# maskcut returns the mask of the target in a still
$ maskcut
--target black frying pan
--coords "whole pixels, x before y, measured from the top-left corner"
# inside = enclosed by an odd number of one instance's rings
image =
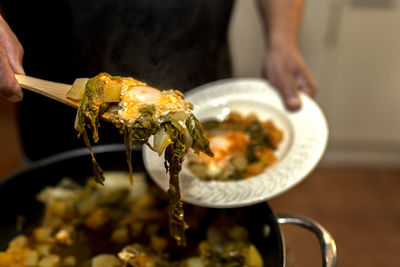
[[[0,249],[4,250],[11,238],[18,234],[17,219],[21,214],[26,220],[23,226],[28,226],[37,223],[42,214],[42,205],[36,201],[35,196],[40,190],[49,185],[54,186],[64,177],[69,177],[82,184],[84,183],[87,177],[92,175],[91,160],[86,147],[52,156],[36,163],[31,166],[0,180],[1,225],[0,232]],[[207,209],[207,213],[214,214],[224,212],[242,221],[249,228],[252,239],[263,255],[265,266],[285,266],[285,248],[279,223],[294,223],[310,229],[317,234],[323,248],[323,266],[336,266],[336,256],[335,243],[328,233],[318,224],[311,220],[294,216],[276,216],[266,202],[247,207],[230,209]],[[125,153],[123,145],[107,145],[95,147],[96,158],[104,170],[127,170]],[[132,159],[135,172],[145,172],[140,150],[134,150]]]

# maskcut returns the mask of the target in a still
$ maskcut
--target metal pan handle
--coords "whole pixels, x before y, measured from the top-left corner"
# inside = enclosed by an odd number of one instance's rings
[[[315,234],[319,240],[322,252],[322,263],[323,267],[335,267],[337,263],[337,254],[335,241],[328,231],[321,225],[317,222],[311,219],[304,217],[295,215],[287,214],[277,214],[277,220],[279,224],[293,224],[299,226],[309,230]]]

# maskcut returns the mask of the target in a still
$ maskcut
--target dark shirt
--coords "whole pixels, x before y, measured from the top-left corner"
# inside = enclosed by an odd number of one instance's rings
[[[2,2],[6,19],[24,47],[25,53],[23,65],[27,75],[59,82],[72,83],[77,77],[91,77],[101,72],[107,72],[113,75],[130,76],[146,82],[150,85],[162,89],[174,88],[184,92],[201,84],[231,76],[231,71],[227,35],[233,0],[67,0],[25,0],[21,1],[7,0]],[[35,160],[59,152],[73,148],[83,146],[83,141],[76,138],[76,132],[73,127],[76,110],[39,95],[25,91],[25,98],[19,105],[19,121],[22,144],[28,159]],[[111,124],[103,123],[100,129],[100,143],[121,142],[122,138]]]

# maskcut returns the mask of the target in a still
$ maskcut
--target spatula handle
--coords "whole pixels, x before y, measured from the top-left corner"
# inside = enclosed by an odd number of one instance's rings
[[[71,85],[67,84],[49,81],[36,78],[24,75],[14,74],[21,87],[34,92],[45,96],[73,107],[78,109],[79,105],[79,101],[74,100],[67,97],[67,92],[71,89]]]

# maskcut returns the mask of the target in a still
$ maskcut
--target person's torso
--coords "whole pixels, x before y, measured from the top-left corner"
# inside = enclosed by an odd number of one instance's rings
[[[17,1],[11,0],[3,2],[7,19],[25,48],[24,68],[28,75],[49,77],[71,83],[76,77],[91,76],[104,71],[117,75],[133,76],[161,88],[175,88],[184,91],[206,82],[230,76],[230,63],[227,42],[227,29],[233,4],[233,0],[145,0],[97,0]]]
[[[227,31],[233,0],[59,0],[55,1],[51,0],[6,0],[2,3],[7,20],[24,47],[25,53],[23,65],[27,75],[60,82],[71,83],[78,77],[91,77],[101,72],[108,72],[113,75],[131,76],[144,81],[150,85],[162,89],[172,88],[185,91],[201,84],[230,76],[231,71],[227,41]],[[61,151],[83,146],[83,141],[77,139],[73,124],[76,111],[55,101],[26,91],[24,99],[19,106],[19,122],[23,146],[28,158],[36,160]],[[100,129],[100,143],[110,143],[121,142],[122,138],[111,124],[103,123]],[[42,120],[37,120],[37,115],[41,116]]]

